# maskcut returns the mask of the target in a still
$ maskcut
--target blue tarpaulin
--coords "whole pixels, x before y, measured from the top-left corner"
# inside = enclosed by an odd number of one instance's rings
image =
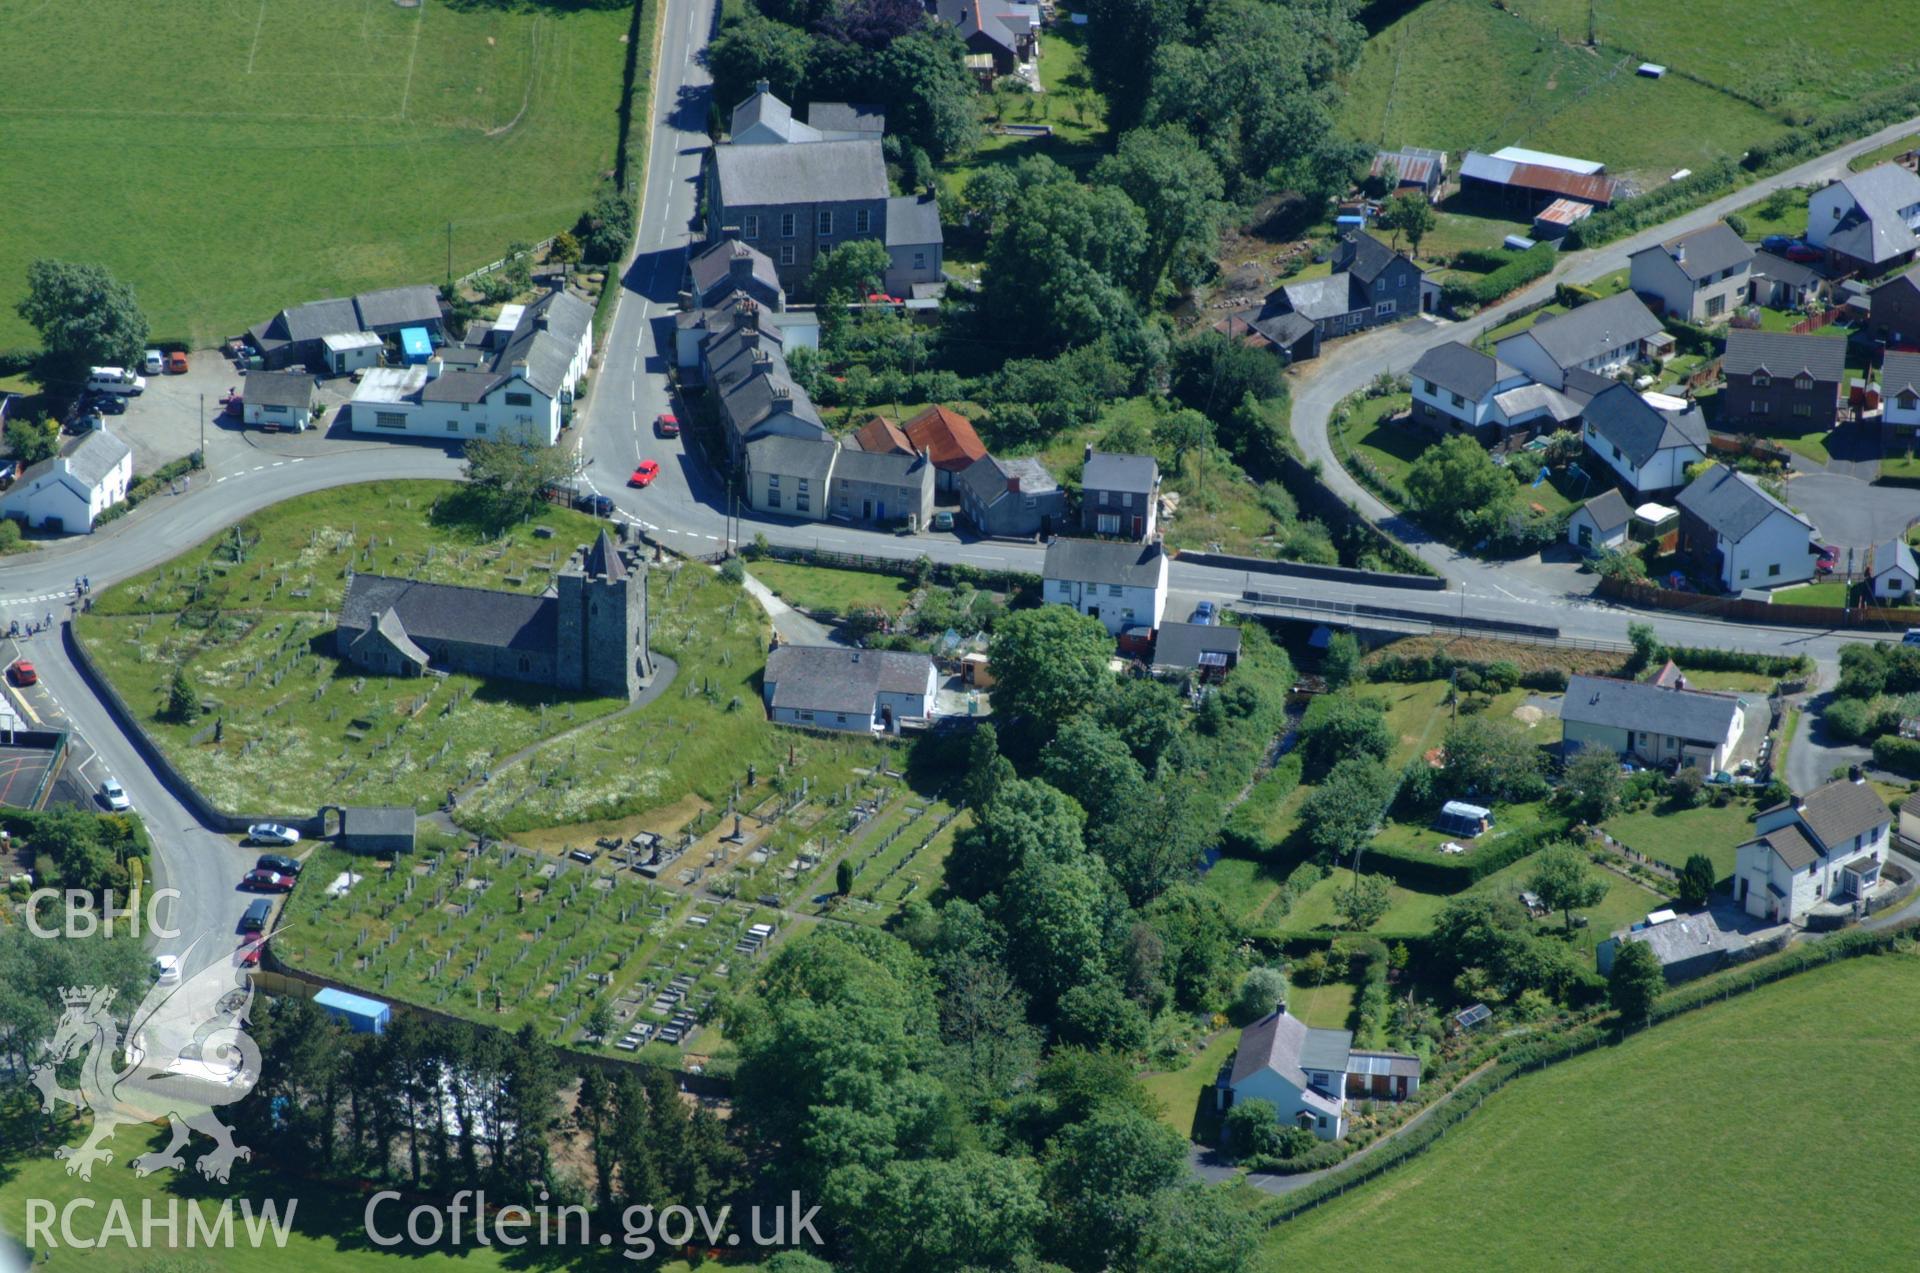
[[[390,1018],[391,1008],[383,1002],[330,987],[320,991],[313,999],[314,1004],[330,1015],[345,1022],[353,1032],[382,1034]]]
[[[404,362],[410,365],[425,364],[431,356],[432,350],[431,340],[426,329],[421,327],[412,327],[401,330],[400,338]]]

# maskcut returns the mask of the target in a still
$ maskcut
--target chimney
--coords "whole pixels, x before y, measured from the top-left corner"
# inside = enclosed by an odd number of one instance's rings
[[[764,78],[755,81],[754,90],[756,94],[765,94],[770,92],[770,82]]]
[[[436,380],[442,373],[444,369],[443,359],[437,355],[429,358],[426,364],[427,379],[431,381]]]
[[[523,358],[514,360],[511,365],[511,370],[512,374],[524,379],[527,375],[528,369],[528,362]]]
[[[534,322],[534,331],[545,331],[549,330],[549,319],[547,314],[544,312],[537,316]]]
[[[1848,775],[1850,782],[1856,785],[1860,785],[1865,782],[1864,775],[1861,765],[1855,764],[1849,767]]]
[[[770,365],[771,361],[770,352],[763,348],[755,348],[752,360],[755,367],[762,367]]]
[[[1675,262],[1684,264],[1686,257],[1686,251],[1684,242],[1675,244],[1672,253]]]
[[[1687,687],[1686,676],[1682,673],[1677,676],[1674,687],[1678,690],[1685,690]]]
[[[726,225],[721,228],[721,238],[723,242],[733,243],[739,241],[741,233],[740,227],[736,225]]]
[[[753,261],[751,256],[746,253],[742,253],[729,258],[729,276],[735,283],[745,283],[751,280],[753,275]]]
[[[789,386],[781,384],[777,384],[771,387],[771,395],[774,400],[786,400],[791,398],[791,390]]]
[[[1007,488],[1010,493],[1019,493],[1021,490],[1021,478],[1016,474],[1012,474],[1007,477]]]
[[[1089,441],[1084,447],[1083,456],[1083,462],[1090,462],[1094,455],[1094,445]]]

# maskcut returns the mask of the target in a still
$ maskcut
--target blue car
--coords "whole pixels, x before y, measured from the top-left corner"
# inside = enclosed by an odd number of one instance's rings
[[[1772,234],[1764,237],[1761,244],[1761,250],[1778,255],[1784,256],[1787,250],[1797,242],[1790,236],[1779,234]]]
[[[1216,621],[1216,611],[1215,604],[1209,600],[1202,600],[1195,608],[1190,618],[1191,623],[1203,625],[1213,625]]]

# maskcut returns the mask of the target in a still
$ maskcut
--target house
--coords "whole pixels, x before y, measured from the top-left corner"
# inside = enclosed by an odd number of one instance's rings
[[[245,376],[242,390],[244,423],[261,427],[304,431],[313,421],[314,377],[309,371],[253,371]]]
[[[1723,222],[1716,222],[1629,255],[1630,289],[1663,314],[1698,324],[1712,325],[1725,321],[1749,293],[1754,250]]]
[[[792,379],[784,354],[784,332],[769,320],[766,311],[753,300],[742,298],[730,305],[720,325],[706,335],[701,347],[701,363],[708,392],[713,396],[730,460],[737,465],[745,460],[748,444],[759,438],[775,435],[831,444],[832,440],[804,388]]]
[[[1890,446],[1912,446],[1920,430],[1920,353],[1890,350],[1884,355],[1880,386],[1883,408],[1882,423],[1883,441]]]
[[[927,528],[934,508],[934,468],[924,455],[837,447],[828,475],[829,515],[836,519],[881,525],[905,524],[916,530]]]
[[[1683,915],[1665,908],[1650,915],[1647,920],[1612,934],[1596,946],[1596,969],[1603,977],[1610,973],[1617,952],[1628,942],[1641,942],[1652,950],[1668,983],[1676,984],[1709,974],[1745,956],[1752,939],[1750,933],[1727,923],[1710,908]]]
[[[968,418],[943,406],[934,405],[917,415],[904,426],[904,431],[914,447],[927,454],[937,470],[937,488],[944,492],[954,491],[957,477],[988,453]]]
[[[651,679],[653,668],[648,642],[646,563],[642,552],[618,544],[604,528],[596,541],[575,551],[545,594],[520,593],[370,574],[354,574],[342,601],[333,641],[339,659],[375,676],[404,676],[446,671],[552,687],[565,692],[634,699]]]
[[[809,104],[806,122],[825,140],[879,139],[885,134],[885,109],[877,104],[815,101]]]
[[[1155,537],[1161,477],[1156,460],[1152,456],[1099,452],[1088,443],[1083,460],[1080,506],[1080,525],[1083,532],[1141,541]]]
[[[1875,275],[1911,259],[1920,243],[1920,176],[1891,161],[1841,178],[1809,197],[1807,242],[1826,251],[1837,269]]]
[[[1381,324],[1394,322],[1432,308],[1432,293],[1419,266],[1363,231],[1353,232],[1337,246],[1332,259],[1333,273],[1324,277],[1285,284],[1269,295],[1255,327],[1272,318],[1293,313],[1314,324],[1320,339],[1329,339]]]
[[[1686,484],[1686,467],[1705,458],[1709,432],[1699,408],[1691,403],[1676,411],[1661,409],[1625,383],[1616,382],[1593,397],[1584,408],[1582,437],[1587,451],[1614,472],[1632,490],[1642,496],[1673,490]]]
[[[1538,434],[1554,432],[1573,427],[1583,412],[1583,400],[1545,385],[1529,382],[1494,394],[1492,424],[1497,430],[1500,444],[1511,450]]]
[[[1824,305],[1831,292],[1831,283],[1820,270],[1809,264],[1794,262],[1773,253],[1757,251],[1749,270],[1752,302],[1776,310],[1794,310],[1811,309]]]
[[[1696,768],[1707,774],[1726,769],[1745,729],[1745,708],[1737,695],[1687,689],[1683,678],[1672,685],[1577,674],[1571,677],[1562,700],[1563,754],[1570,757],[1585,745],[1597,745],[1627,759],[1650,766],[1671,763]]]
[[[57,454],[26,467],[0,495],[0,517],[15,520],[28,528],[67,534],[91,533],[103,512],[124,500],[132,481],[133,452],[129,445],[103,427],[84,432],[65,444]]]
[[[1376,152],[1370,167],[1370,177],[1377,180],[1385,179],[1390,171],[1393,179],[1393,188],[1388,195],[1416,189],[1431,202],[1438,203],[1448,178],[1448,156],[1446,152],[1416,147],[1404,147],[1397,150],[1383,150]]]
[[[876,415],[846,440],[847,445],[856,450],[879,454],[912,455],[918,454],[917,450],[904,432],[891,421]]]
[[[1755,815],[1756,836],[1737,849],[1732,897],[1749,915],[1778,922],[1803,923],[1814,906],[1851,899],[1860,903],[1879,881],[1881,867],[1887,855],[1892,817],[1888,805],[1855,769],[1850,777],[1838,779]]]
[[[1039,460],[1030,457],[1004,460],[985,455],[963,470],[956,485],[962,512],[983,537],[1050,538],[1066,520],[1066,493]]]
[[[1239,627],[1216,624],[1200,624],[1170,621],[1162,624],[1155,635],[1151,669],[1156,674],[1182,675],[1197,671],[1204,679],[1219,680],[1237,664],[1241,646],[1241,633]]]
[[[1872,332],[1894,347],[1920,345],[1920,267],[1898,275],[1872,288],[1868,294],[1868,311]]]
[[[942,236],[936,202],[929,196],[891,195],[880,137],[864,134],[830,139],[810,125],[792,119],[791,110],[761,84],[735,111],[732,139],[707,150],[703,178],[709,237],[718,241],[726,229],[737,229],[739,240],[769,256],[782,288],[790,295],[806,291],[817,255],[853,239],[879,239],[893,260],[884,281],[889,294],[903,297],[942,281]]]
[[[1624,292],[1535,323],[1531,328],[1499,340],[1494,351],[1498,360],[1555,389],[1565,389],[1569,370],[1576,369],[1605,375],[1635,361],[1656,361],[1672,349],[1672,338],[1664,330],[1658,318],[1631,292]]]
[[[749,297],[768,310],[777,312],[785,310],[786,297],[771,258],[764,252],[739,240],[737,227],[727,227],[720,239],[690,259],[688,267],[691,286],[691,308],[704,309],[714,307],[735,296]]]
[[[989,57],[995,77],[1013,74],[1024,64],[1032,64],[1038,58],[1041,17],[1039,4],[1012,3],[1007,0],[929,0],[929,10],[955,28],[970,55]]]
[[[1131,629],[1158,629],[1164,616],[1168,587],[1168,557],[1161,545],[1108,541],[1057,539],[1048,545],[1043,567],[1043,602],[1069,605],[1084,614],[1100,619],[1110,633],[1118,635]]]
[[[842,450],[829,436],[797,436],[773,432],[754,437],[744,448],[743,476],[747,503],[755,511],[822,521],[829,515],[829,485],[834,465]]]
[[[1895,538],[1875,545],[1869,552],[1867,570],[1873,598],[1886,604],[1912,604],[1916,599],[1916,588],[1920,588],[1920,569],[1916,568],[1915,554],[1909,544],[1902,539]]]
[[[1722,422],[1731,425],[1788,424],[1797,432],[1834,427],[1846,379],[1846,340],[1818,335],[1735,329],[1728,333],[1722,368],[1727,384],[1720,396]]]
[[[1605,550],[1622,550],[1626,549],[1633,513],[1626,500],[1618,489],[1610,488],[1603,493],[1588,500],[1573,511],[1568,520],[1568,541],[1584,554],[1593,555]]]
[[[1409,1099],[1418,1092],[1421,1066],[1419,1059],[1406,1053],[1354,1050],[1351,1031],[1311,1028],[1287,1012],[1284,1005],[1244,1029],[1233,1062],[1216,1083],[1216,1105],[1222,1112],[1241,1101],[1264,1100],[1274,1104],[1280,1122],[1312,1130],[1322,1140],[1340,1139],[1348,1132],[1348,1101]]]
[[[1729,593],[1751,588],[1772,588],[1812,579],[1818,552],[1813,525],[1762,489],[1753,477],[1721,465],[1714,465],[1680,492],[1676,502],[1681,511],[1679,550],[1690,557],[1701,577],[1715,580]]]
[[[1471,431],[1486,445],[1500,440],[1503,432],[1501,414],[1494,401],[1497,395],[1529,384],[1527,375],[1457,340],[1429,348],[1410,369],[1413,419],[1439,431]]]
[[[1592,206],[1607,207],[1616,197],[1616,182],[1605,176],[1603,164],[1516,147],[1507,147],[1491,154],[1469,151],[1460,162],[1459,174],[1462,191],[1483,195],[1530,213],[1561,199],[1572,199]]]
[[[384,339],[410,327],[424,328],[434,340],[443,336],[443,315],[438,290],[430,285],[413,285],[367,292],[350,299],[323,299],[287,309],[251,330],[248,335],[268,370],[304,366],[318,370],[328,370],[327,336],[367,332]]]
[[[898,733],[903,721],[927,719],[934,714],[939,674],[930,656],[919,652],[850,649],[836,646],[777,645],[769,654],[763,677],[763,697],[770,719],[775,723],[845,731]]]

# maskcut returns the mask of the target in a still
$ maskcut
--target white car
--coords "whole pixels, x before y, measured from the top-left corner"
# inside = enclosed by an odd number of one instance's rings
[[[124,789],[115,779],[109,778],[102,784],[101,795],[109,809],[116,812],[128,811],[132,808],[131,801]]]
[[[298,844],[301,835],[297,830],[280,824],[270,823],[253,824],[248,829],[248,840],[258,844],[269,844],[288,847]]]
[[[146,349],[144,356],[144,364],[143,369],[146,376],[157,376],[163,374],[165,369],[165,358],[163,352],[158,349]]]
[[[153,972],[158,984],[166,985],[178,983],[181,979],[181,970],[179,957],[171,955],[156,956],[153,962]]]

